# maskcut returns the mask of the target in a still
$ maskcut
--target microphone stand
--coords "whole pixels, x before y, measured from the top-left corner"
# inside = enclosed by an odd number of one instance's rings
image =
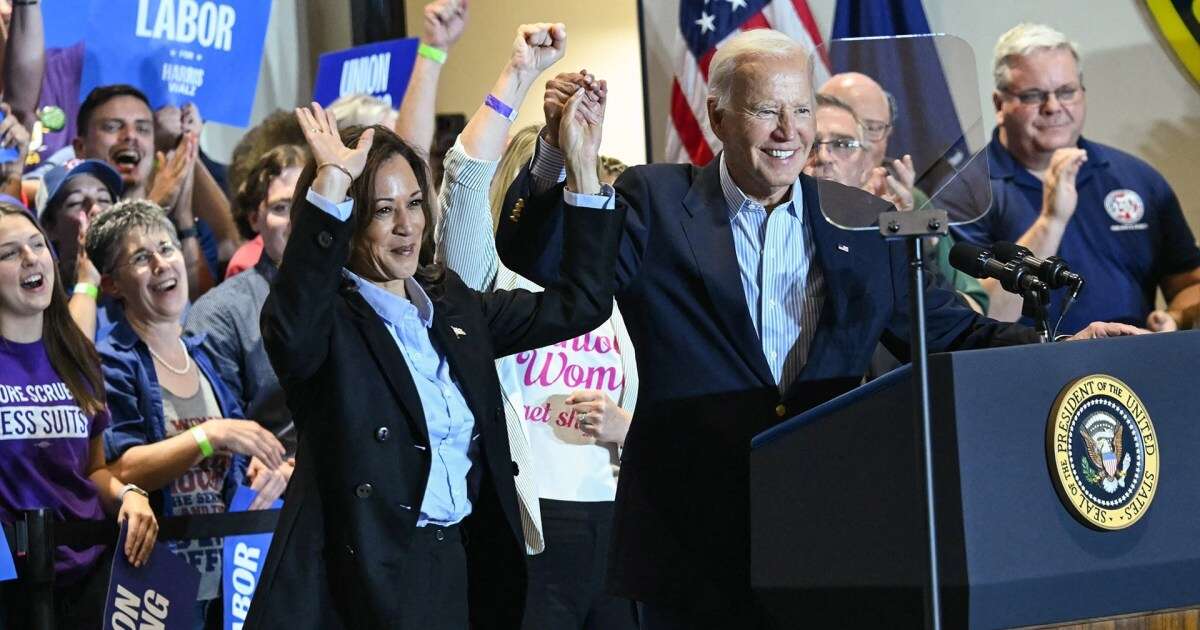
[[[1050,298],[1049,292],[1045,284],[1039,282],[1037,285],[1031,286],[1022,293],[1023,297],[1022,314],[1033,319],[1042,344],[1051,341],[1048,320],[1048,309]]]
[[[928,575],[925,601],[926,627],[932,630],[941,630],[941,602],[932,438],[932,428],[927,355],[925,298],[924,291],[924,237],[946,236],[949,221],[946,210],[923,209],[905,212],[895,211],[881,213],[879,217],[879,230],[884,239],[889,241],[902,240],[907,241],[909,275],[910,353],[913,369],[913,393],[917,403],[914,410],[914,418],[921,445],[926,511],[928,558]]]

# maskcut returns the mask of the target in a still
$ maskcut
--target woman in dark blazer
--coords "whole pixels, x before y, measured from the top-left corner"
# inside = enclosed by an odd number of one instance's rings
[[[411,148],[385,126],[346,130],[340,139],[334,118],[316,105],[297,112],[314,157],[299,180],[289,242],[261,319],[266,349],[286,393],[299,434],[298,461],[246,628],[518,628],[526,585],[523,541],[513,477],[523,473],[510,460],[495,358],[553,343],[590,331],[609,316],[622,210],[569,207],[562,280],[542,293],[503,291],[481,293],[468,289],[453,272],[434,266],[432,200],[425,164]],[[595,167],[603,105],[587,101],[582,93],[572,99],[572,117],[564,116],[569,190],[600,192]],[[535,53],[561,57],[561,43],[546,29],[525,35]]]

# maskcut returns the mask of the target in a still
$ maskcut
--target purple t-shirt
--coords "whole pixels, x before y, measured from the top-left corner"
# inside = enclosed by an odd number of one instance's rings
[[[69,389],[52,367],[42,341],[24,344],[0,338],[0,520],[10,524],[19,519],[22,510],[43,507],[51,509],[57,521],[100,520],[105,518],[96,487],[87,476],[90,439],[100,437],[109,423],[107,410],[89,419],[77,404]],[[85,576],[103,551],[103,546],[80,551],[60,546],[55,554],[56,582],[71,583]]]
[[[69,145],[77,135],[76,120],[83,95],[79,94],[84,60],[84,42],[80,41],[69,47],[47,49],[42,86],[38,107],[56,106],[62,109],[66,116],[66,124],[62,131],[47,133],[42,141],[47,148],[40,154],[44,160],[62,148]]]

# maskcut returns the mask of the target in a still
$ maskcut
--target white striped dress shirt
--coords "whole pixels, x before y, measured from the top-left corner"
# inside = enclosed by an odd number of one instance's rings
[[[825,296],[825,282],[819,266],[813,262],[814,249],[811,228],[804,220],[803,198],[798,180],[792,187],[790,201],[768,212],[762,205],[748,198],[730,178],[723,152],[720,157],[720,180],[730,219],[735,251],[748,310],[765,357],[781,393],[793,382],[805,365]]]

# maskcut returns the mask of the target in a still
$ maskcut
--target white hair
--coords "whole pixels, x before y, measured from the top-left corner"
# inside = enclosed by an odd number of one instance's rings
[[[1076,61],[1080,78],[1082,78],[1082,65],[1076,44],[1068,39],[1063,33],[1047,25],[1031,23],[1021,23],[1009,30],[1000,37],[994,49],[994,64],[993,75],[996,89],[1002,90],[1007,87],[1011,79],[1009,71],[1018,58],[1045,50],[1069,50]]]
[[[779,31],[767,29],[756,29],[742,32],[731,38],[716,51],[710,63],[708,87],[708,99],[715,99],[717,109],[724,109],[728,104],[731,97],[733,78],[739,65],[748,58],[783,59],[799,54],[807,60],[808,52],[804,47],[787,35]],[[807,64],[811,73],[811,64]]]
[[[382,99],[366,94],[351,94],[340,97],[326,108],[335,115],[339,128],[343,129],[350,126],[369,126],[377,124],[387,124],[387,118],[393,111],[391,105]]]

